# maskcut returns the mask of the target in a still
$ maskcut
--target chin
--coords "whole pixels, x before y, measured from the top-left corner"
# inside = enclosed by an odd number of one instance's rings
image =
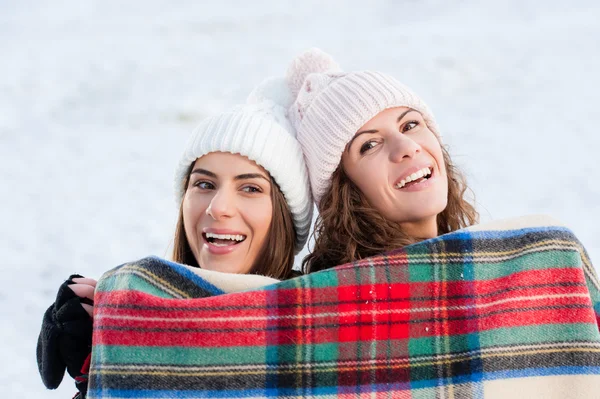
[[[403,212],[398,212],[395,214],[385,217],[388,219],[396,223],[417,223],[424,222],[433,218],[437,218],[438,215],[445,209],[446,205],[444,204],[434,204],[436,205],[429,206],[424,209],[423,208],[419,209],[419,212],[409,212],[411,211]]]
[[[421,205],[421,212],[419,212],[422,218],[428,218],[426,217],[436,216],[445,210],[447,206],[447,199],[434,201],[430,203],[426,203]]]

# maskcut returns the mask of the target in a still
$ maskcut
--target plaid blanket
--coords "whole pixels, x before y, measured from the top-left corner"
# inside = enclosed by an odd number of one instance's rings
[[[234,276],[194,269],[155,258],[148,258],[112,269],[101,278],[96,291],[93,346],[89,388],[89,398],[267,398],[272,397],[305,398],[581,398],[600,397],[600,287],[594,270],[582,246],[570,230],[544,217],[530,217],[474,227],[432,239],[372,258],[282,282],[254,276]]]

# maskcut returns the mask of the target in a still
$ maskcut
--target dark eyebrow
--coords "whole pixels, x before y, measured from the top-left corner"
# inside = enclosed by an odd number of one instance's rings
[[[410,112],[414,111],[414,110],[409,108],[398,117],[397,122],[398,123]]]
[[[372,130],[368,130],[357,132],[350,141],[347,145],[346,150],[349,153],[351,145],[356,138],[362,134],[371,134],[378,133],[378,130],[374,129]],[[410,112],[415,110],[409,108],[401,114],[399,116],[397,119],[397,123],[398,123]]]
[[[258,173],[248,173],[244,174],[238,175],[234,177],[234,180],[244,180],[248,179],[261,178],[269,182],[270,182],[270,179],[269,179],[262,174]]]
[[[196,168],[198,169],[194,169],[190,174],[191,175],[196,173],[199,174],[203,174],[214,178],[218,178],[216,174],[212,172],[201,168]]]
[[[262,174],[258,173],[248,173],[244,174],[238,175],[234,177],[234,180],[244,180],[248,179],[261,178],[270,182],[270,179],[269,179]],[[199,168],[197,168],[192,171],[190,175],[197,173],[198,174],[202,174],[216,179],[218,176],[214,173],[205,169]]]

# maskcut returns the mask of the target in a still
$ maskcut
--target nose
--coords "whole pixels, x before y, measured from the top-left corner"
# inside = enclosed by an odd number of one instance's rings
[[[390,161],[395,163],[400,162],[407,159],[411,159],[421,152],[422,149],[419,143],[418,143],[407,135],[401,134],[396,133],[389,138],[388,141],[390,147],[389,154]]]
[[[227,190],[223,189],[218,189],[215,194],[211,200],[206,210],[206,214],[213,218],[215,220],[220,220],[226,218],[231,218],[235,213],[235,206],[234,195]]]

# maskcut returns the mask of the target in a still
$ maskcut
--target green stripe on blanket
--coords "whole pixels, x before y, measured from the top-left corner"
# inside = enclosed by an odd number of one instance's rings
[[[581,244],[569,230],[554,222],[540,217],[519,219],[455,232],[370,259],[281,282],[255,276],[232,276],[186,267],[152,257],[124,265],[104,274],[96,290],[93,346],[89,398],[243,398],[295,397],[453,398],[500,397],[521,392],[530,398],[594,397],[600,389],[600,334],[598,329],[600,294],[597,276]]]

